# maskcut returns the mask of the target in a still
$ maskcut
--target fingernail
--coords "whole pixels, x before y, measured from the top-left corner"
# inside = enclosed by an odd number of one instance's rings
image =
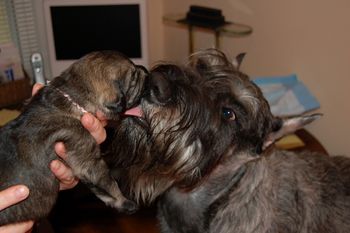
[[[93,119],[94,121],[93,117],[90,116],[92,115],[86,114],[83,115],[85,123],[90,125],[93,124]]]
[[[27,187],[23,186],[16,188],[14,192],[14,193],[16,197],[21,199],[27,197],[29,193],[29,189]]]
[[[55,171],[59,169],[60,167],[60,163],[56,161],[52,161],[51,165],[51,169],[55,170]]]

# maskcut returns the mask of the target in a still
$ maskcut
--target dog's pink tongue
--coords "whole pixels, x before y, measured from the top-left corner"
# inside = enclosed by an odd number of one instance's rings
[[[141,106],[137,106],[137,107],[132,108],[126,111],[124,114],[125,115],[140,117],[142,117],[143,113],[141,108],[139,107]]]

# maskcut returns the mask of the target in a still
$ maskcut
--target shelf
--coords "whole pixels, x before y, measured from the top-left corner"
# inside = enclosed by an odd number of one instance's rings
[[[198,28],[208,30],[215,34],[215,44],[216,48],[220,49],[220,37],[226,36],[227,37],[238,37],[247,36],[252,34],[253,30],[251,26],[244,24],[233,22],[228,22],[224,25],[215,27],[201,24],[199,23],[188,22],[184,21],[185,17],[185,14],[171,14],[163,16],[163,22],[171,26],[184,26],[188,29],[189,33],[189,53],[193,53],[194,48],[193,31],[194,28]]]

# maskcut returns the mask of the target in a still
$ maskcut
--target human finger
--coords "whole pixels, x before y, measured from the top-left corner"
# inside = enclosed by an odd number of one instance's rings
[[[107,119],[106,117],[102,112],[98,111],[96,113],[96,117],[101,123],[104,128],[107,124]]]
[[[62,162],[58,160],[55,160],[51,162],[50,167],[52,171],[58,179],[60,182],[60,190],[63,190],[73,188],[77,184],[79,180],[74,175],[72,169]],[[64,144],[61,142],[59,142],[55,144],[55,152],[56,152],[58,156],[65,160],[67,157],[66,150]]]
[[[29,190],[26,186],[22,185],[16,185],[11,187],[10,187],[0,192],[0,211],[6,208],[23,200],[27,198],[29,194]]]
[[[2,226],[0,228],[0,233],[24,233],[28,232],[32,229],[34,222],[32,221],[29,221],[25,222],[18,223]]]
[[[33,85],[32,92],[32,96],[36,94],[44,85],[40,83],[36,83]]]
[[[104,128],[102,123],[90,113],[86,113],[82,116],[81,121],[83,125],[90,133],[95,139],[98,144],[101,144],[106,138],[106,131]]]
[[[63,142],[57,142],[55,145],[55,150],[56,154],[62,158],[64,160],[68,159],[67,158],[66,150]]]

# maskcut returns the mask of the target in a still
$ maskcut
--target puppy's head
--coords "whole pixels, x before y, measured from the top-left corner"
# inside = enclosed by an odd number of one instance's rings
[[[58,77],[53,80],[50,84],[68,94],[70,98],[82,106],[88,111],[94,113],[99,110],[109,118],[113,118],[118,114],[133,106],[139,102],[147,75],[147,71],[144,67],[136,65],[129,59],[120,53],[113,51],[100,51],[90,53],[83,57],[73,64]]]

